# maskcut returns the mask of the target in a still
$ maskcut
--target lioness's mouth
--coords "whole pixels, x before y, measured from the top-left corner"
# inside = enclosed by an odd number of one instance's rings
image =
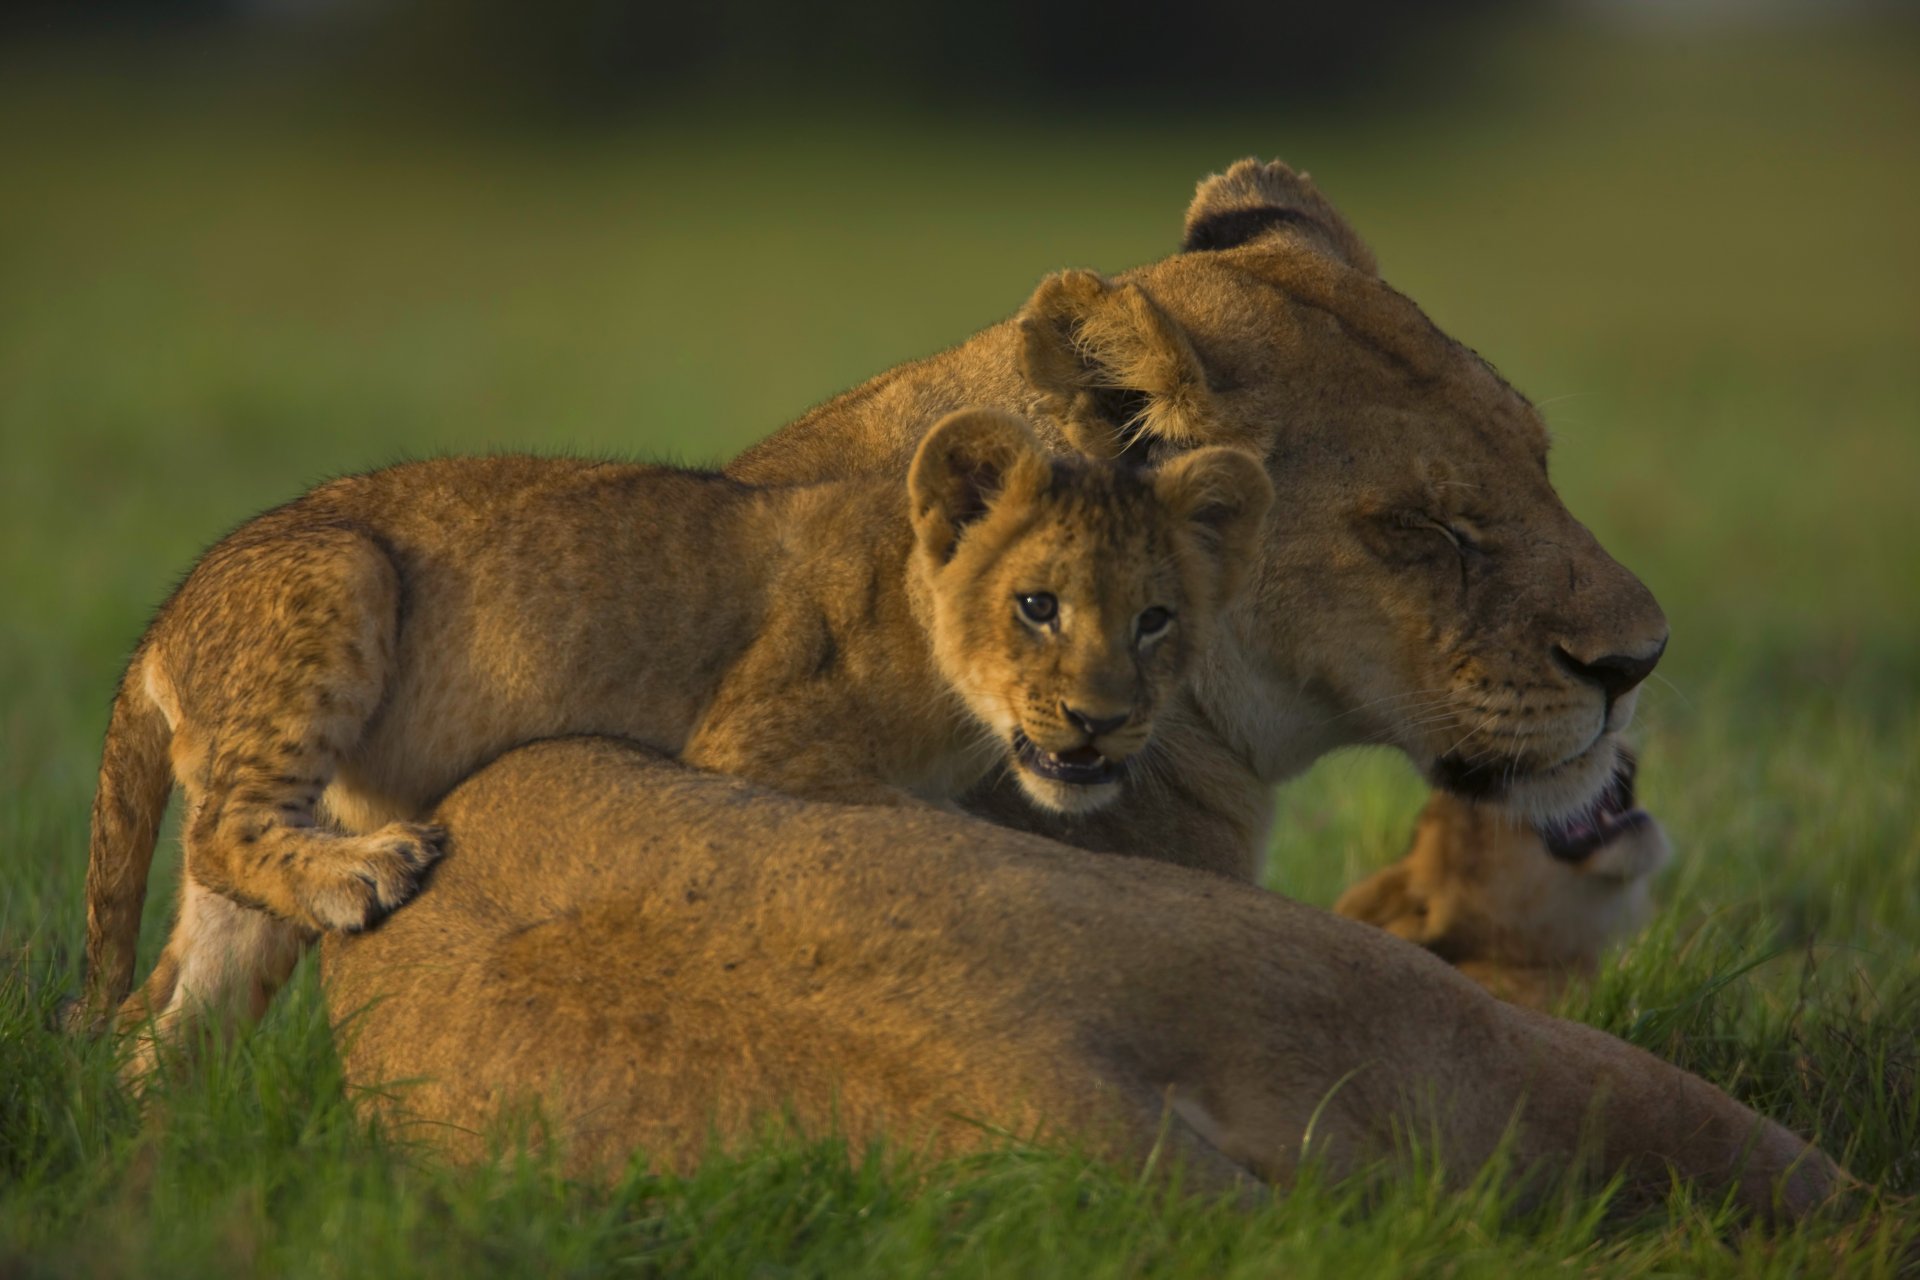
[[[1571,817],[1548,823],[1537,824],[1535,828],[1550,854],[1557,859],[1572,863],[1582,861],[1604,846],[1652,821],[1651,816],[1635,805],[1635,779],[1637,767],[1634,757],[1622,747],[1612,779],[1597,799],[1585,810]]]
[[[1074,785],[1098,785],[1119,781],[1122,769],[1121,764],[1106,757],[1090,744],[1059,754],[1042,750],[1029,739],[1023,731],[1016,729],[1013,738],[1015,757],[1022,767],[1042,777]]]

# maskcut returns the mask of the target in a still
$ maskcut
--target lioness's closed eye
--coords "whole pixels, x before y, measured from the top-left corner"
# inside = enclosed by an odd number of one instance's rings
[[[874,802],[953,797],[1005,760],[1037,802],[1070,812],[1108,800],[1234,589],[1272,495],[1260,463],[1228,448],[1196,449],[1147,472],[1044,455],[1023,421],[995,411],[961,411],[942,421],[918,448],[904,493],[897,476],[765,489],[669,468],[532,457],[446,458],[336,480],[249,522],[209,551],[148,628],[123,678],[105,745],[89,866],[90,1011],[99,1014],[128,987],[146,869],[171,784],[186,792],[181,916],[153,977],[122,1017],[173,1023],[189,1003],[261,1006],[312,932],[365,929],[405,901],[440,850],[440,832],[417,822],[435,799],[479,764],[515,744],[563,733],[611,733],[810,797]]]

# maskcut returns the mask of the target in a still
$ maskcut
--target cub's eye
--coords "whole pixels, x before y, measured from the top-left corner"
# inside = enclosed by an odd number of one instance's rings
[[[1026,620],[1036,625],[1048,625],[1058,616],[1058,603],[1054,594],[1043,592],[1021,593],[1016,598],[1020,612]]]
[[[1170,626],[1174,616],[1169,609],[1157,605],[1142,611],[1136,619],[1136,640],[1142,642],[1153,640],[1165,633]]]

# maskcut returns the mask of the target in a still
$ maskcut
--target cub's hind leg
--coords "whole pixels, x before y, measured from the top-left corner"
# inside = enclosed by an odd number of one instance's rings
[[[173,728],[170,749],[174,775],[185,793],[183,909],[159,970],[126,1015],[152,1017],[171,1028],[194,1007],[223,1011],[246,1007],[255,984],[274,985],[284,930],[239,926],[193,896],[204,890],[267,914],[299,934],[368,928],[406,900],[440,850],[442,833],[435,827],[399,821],[362,834],[322,826],[316,808],[330,779],[361,745],[393,682],[401,590],[397,570],[381,543],[349,527],[310,526],[286,535],[233,539],[211,552],[171,602],[146,657],[147,686]],[[220,955],[200,955],[203,945],[217,939]]]
[[[188,878],[182,882],[180,907],[171,939],[144,986],[122,1006],[117,1021],[121,1031],[132,1035],[132,1052],[122,1068],[123,1078],[136,1086],[161,1064],[162,1046],[179,1046],[184,1032],[204,1022],[219,1028],[257,1020],[292,971],[304,946],[305,934],[294,926],[208,890]]]

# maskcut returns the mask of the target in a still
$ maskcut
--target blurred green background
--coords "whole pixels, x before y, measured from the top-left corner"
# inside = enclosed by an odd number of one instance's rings
[[[745,0],[668,17],[596,3],[119,2],[9,6],[0,27],[0,958],[0,1255],[193,1275],[244,1237],[272,1267],[326,1273],[334,1249],[416,1248],[438,1228],[345,1112],[310,975],[243,1048],[243,1064],[175,1101],[176,1140],[142,1151],[99,1049],[75,1051],[42,1029],[53,997],[76,984],[87,812],[110,689],[147,616],[198,551],[235,523],[329,474],[437,451],[538,447],[716,462],[839,390],[1010,314],[1048,270],[1118,269],[1171,252],[1194,181],[1249,153],[1306,167],[1378,251],[1385,275],[1540,403],[1555,432],[1554,478],[1572,507],[1662,598],[1675,639],[1642,703],[1643,791],[1678,848],[1655,929],[1574,1012],[1669,1055],[1840,1151],[1856,1171],[1900,1192],[1920,1191],[1920,28],[1889,9],[1790,0],[1190,7],[834,6],[807,17]],[[1284,791],[1269,880],[1313,903],[1401,851],[1423,787],[1394,756],[1339,754]],[[812,1238],[862,1257],[877,1231],[906,1231],[914,1266],[965,1259],[988,1275],[1029,1254],[1026,1208],[998,1235],[864,1181],[839,1210],[806,1210]],[[628,1217],[542,1185],[527,1194],[542,1225],[484,1257],[626,1259]],[[1398,1204],[1403,1233],[1349,1232],[1346,1274],[1401,1269],[1412,1248],[1450,1257],[1483,1226],[1415,1190]],[[1181,1262],[1180,1229],[1122,1206],[1112,1218],[1048,1237],[1062,1257],[1157,1230],[1173,1271],[1216,1274],[1278,1246],[1270,1227],[1218,1227],[1239,1243]],[[1721,1237],[1710,1219],[1608,1254],[1696,1274]],[[664,1250],[727,1249],[701,1205],[738,1203],[726,1173],[666,1218]],[[1590,1248],[1593,1224],[1547,1242],[1489,1244],[1497,1271]],[[1085,1175],[1067,1170],[1038,1218],[1086,1209]],[[1340,1259],[1306,1206],[1294,1263]],[[803,1206],[834,1184],[803,1161],[781,1193]],[[493,1186],[480,1182],[464,1229],[491,1240]],[[786,1218],[744,1216],[746,1235],[787,1242]],[[163,875],[147,915],[149,956],[165,925]]]

